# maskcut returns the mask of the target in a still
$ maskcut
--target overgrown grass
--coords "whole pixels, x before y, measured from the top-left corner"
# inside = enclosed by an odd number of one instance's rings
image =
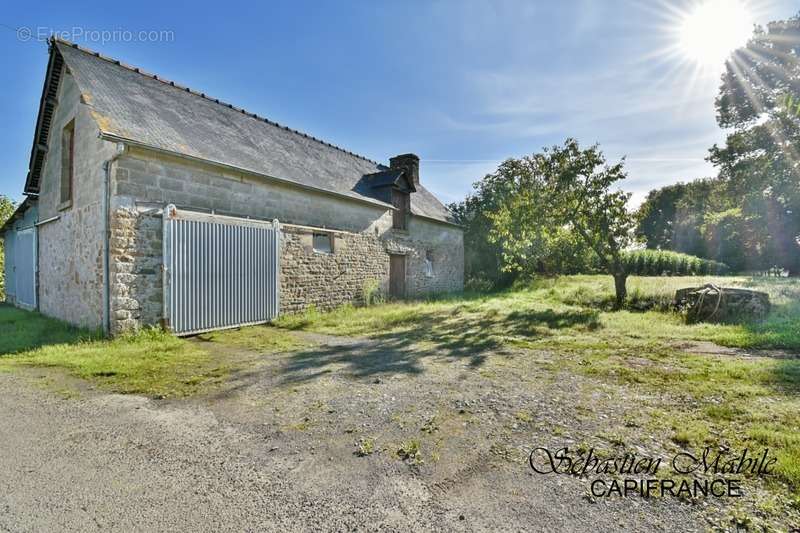
[[[214,360],[196,345],[157,330],[148,330],[110,340],[102,339],[96,334],[71,327],[52,319],[6,306],[0,306],[0,369],[7,370],[22,367],[59,367],[78,377],[89,380],[108,390],[123,393],[137,393],[160,397],[185,396],[197,392],[202,388],[218,382],[228,371],[226,366]]]
[[[609,276],[569,276],[553,279],[544,279],[494,294],[469,294],[425,301],[394,303],[368,308],[345,306],[326,314],[312,310],[304,314],[281,317],[278,324],[289,329],[306,329],[330,334],[377,336],[404,333],[420,340],[428,340],[445,344],[481,341],[481,345],[515,343],[529,346],[557,344],[576,348],[599,345],[639,347],[655,342],[688,341],[712,341],[729,347],[800,349],[800,281],[780,279],[755,279],[740,277],[632,277],[629,281],[629,311],[610,312],[614,299],[613,279]],[[698,286],[710,282],[720,285],[753,287],[769,292],[774,310],[763,323],[731,325],[705,324],[686,325],[678,314],[667,312],[676,288]]]

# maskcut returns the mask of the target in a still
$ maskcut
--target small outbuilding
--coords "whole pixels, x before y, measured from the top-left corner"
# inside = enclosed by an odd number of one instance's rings
[[[18,207],[10,218],[0,229],[0,237],[3,241],[4,259],[4,277],[6,301],[22,308],[32,310],[37,308],[37,236],[36,225],[38,221],[36,200],[28,196]]]

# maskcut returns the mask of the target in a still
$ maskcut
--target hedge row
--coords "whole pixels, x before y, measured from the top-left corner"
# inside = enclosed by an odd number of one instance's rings
[[[632,275],[656,276],[665,275],[675,276],[694,275],[723,275],[729,273],[729,267],[722,263],[672,251],[648,250],[638,250],[623,253],[623,257],[628,271]]]

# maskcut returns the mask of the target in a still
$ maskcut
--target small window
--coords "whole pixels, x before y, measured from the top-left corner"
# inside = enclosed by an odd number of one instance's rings
[[[425,255],[425,273],[426,277],[434,277],[434,262],[433,255],[432,251],[428,250]]]
[[[74,119],[62,130],[61,145],[61,169],[60,192],[60,202],[62,207],[67,207],[71,205],[73,189],[74,177]]]
[[[407,229],[407,224],[408,214],[410,210],[410,195],[406,192],[401,191],[394,189],[392,192],[392,205],[396,208],[393,214],[393,228],[403,230]]]
[[[333,253],[333,236],[328,233],[313,233],[313,250],[316,252],[329,254]]]

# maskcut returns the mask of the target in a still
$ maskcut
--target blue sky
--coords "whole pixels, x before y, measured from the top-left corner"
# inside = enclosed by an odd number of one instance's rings
[[[421,180],[445,202],[460,200],[472,190],[471,184],[508,157],[529,154],[573,136],[585,144],[599,142],[611,160],[627,155],[629,176],[622,188],[634,193],[634,205],[653,187],[713,175],[713,168],[704,161],[708,148],[725,137],[715,124],[713,103],[720,73],[712,67],[701,71],[674,50],[677,18],[698,0],[644,0],[486,1],[311,1],[242,3],[192,2],[191,7],[163,2],[103,3],[44,2],[7,4],[0,14],[0,68],[5,93],[0,102],[0,193],[20,200],[47,60],[46,45],[35,38],[55,30],[80,44],[181,83],[381,162],[398,153],[415,152],[422,158]],[[788,17],[798,12],[797,0],[750,0],[757,23]],[[115,37],[105,43],[94,31],[169,32],[166,39],[144,40]],[[31,29],[30,40],[18,37],[17,28]]]

